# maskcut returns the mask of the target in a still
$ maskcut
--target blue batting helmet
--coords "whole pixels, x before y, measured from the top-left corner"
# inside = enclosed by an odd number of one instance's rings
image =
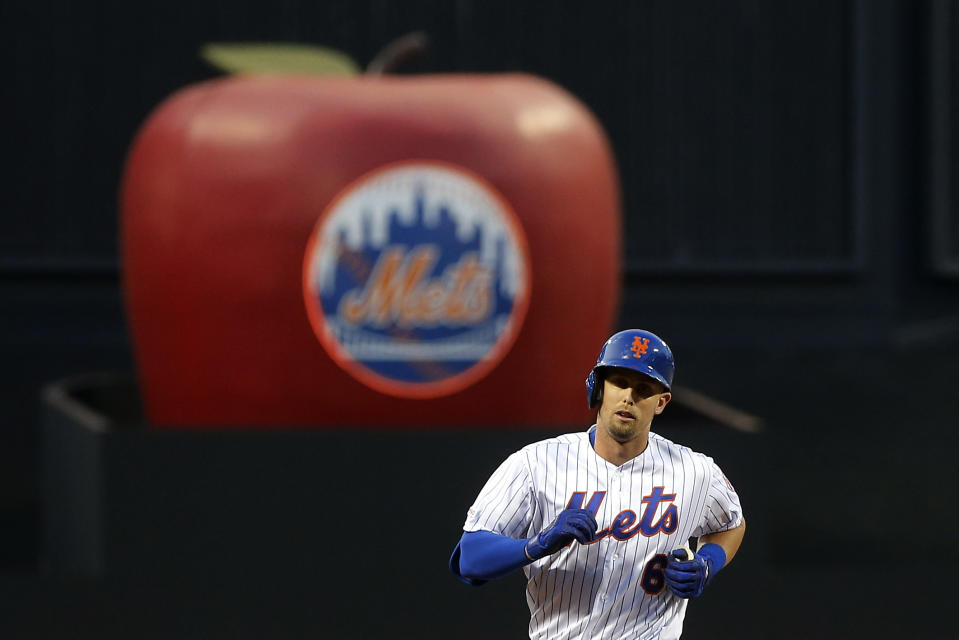
[[[648,331],[635,329],[618,332],[608,339],[600,352],[595,365],[586,380],[589,407],[593,408],[598,403],[602,386],[602,371],[609,367],[618,367],[637,371],[663,384],[667,391],[671,388],[674,372],[674,362],[672,352],[666,343],[656,335]]]

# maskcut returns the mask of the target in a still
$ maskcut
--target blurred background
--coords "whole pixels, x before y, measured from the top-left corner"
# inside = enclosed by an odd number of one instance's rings
[[[520,445],[576,426],[524,429],[328,433],[319,449],[310,434],[292,433],[262,449],[263,463],[241,477],[228,475],[262,443],[196,434],[186,450],[175,435],[158,434],[122,446],[149,448],[157,469],[207,469],[201,490],[168,481],[119,488],[110,500],[136,512],[119,523],[106,571],[57,566],[48,514],[55,510],[45,456],[43,387],[72,376],[102,372],[132,378],[135,368],[121,292],[117,191],[131,139],[153,108],[179,88],[219,76],[197,53],[207,42],[301,42],[338,48],[365,66],[387,42],[415,30],[429,35],[429,53],[402,68],[401,73],[525,71],[554,81],[589,106],[609,134],[620,172],[624,218],[623,288],[615,328],[642,326],[663,335],[676,353],[678,383],[763,421],[760,432],[739,431],[720,418],[681,411],[653,429],[715,457],[739,489],[750,525],[740,557],[688,611],[685,638],[958,638],[950,613],[957,559],[955,438],[959,344],[959,212],[949,188],[959,169],[954,95],[959,77],[959,8],[953,2],[904,0],[554,3],[518,1],[322,1],[134,3],[7,0],[0,9],[0,46],[5,50],[5,167],[0,266],[0,638],[524,637],[527,615],[520,575],[474,590],[456,583],[444,566],[469,505],[495,464]],[[429,514],[411,505],[387,503],[377,489],[412,477],[436,485]],[[396,455],[369,468],[341,452],[388,446]],[[307,492],[278,491],[270,482],[280,465],[295,470],[283,480],[293,487],[324,481]],[[131,383],[113,404],[137,421],[136,388]],[[292,463],[283,453],[293,448],[317,454]]]

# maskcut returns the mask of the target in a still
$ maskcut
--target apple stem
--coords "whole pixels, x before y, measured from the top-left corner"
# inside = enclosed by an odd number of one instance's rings
[[[416,31],[397,38],[385,46],[368,64],[365,71],[365,75],[380,75],[394,72],[401,66],[410,60],[420,57],[427,52],[429,41],[428,37],[423,31]]]

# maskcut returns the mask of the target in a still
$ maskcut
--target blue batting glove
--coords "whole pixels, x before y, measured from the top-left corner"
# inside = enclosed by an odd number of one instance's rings
[[[584,544],[591,541],[598,527],[597,523],[592,514],[585,509],[566,509],[558,514],[552,523],[527,543],[525,549],[527,557],[531,560],[536,560],[556,552],[576,540]]]
[[[683,598],[695,598],[700,596],[707,585],[711,582],[715,575],[726,564],[726,554],[722,547],[716,544],[709,543],[693,554],[692,559],[686,560],[686,549],[676,549],[671,552],[664,574],[667,587],[677,596]]]

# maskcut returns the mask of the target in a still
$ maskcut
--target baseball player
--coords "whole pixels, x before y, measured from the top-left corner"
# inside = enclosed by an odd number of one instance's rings
[[[618,332],[607,341],[586,381],[589,407],[598,407],[596,423],[585,432],[573,433],[531,444],[509,456],[490,478],[467,513],[463,535],[449,560],[452,573],[468,584],[479,585],[522,567],[527,578],[526,597],[531,614],[530,639],[679,639],[688,599],[698,597],[737,553],[746,528],[738,496],[718,466],[709,457],[650,432],[651,421],[670,403],[674,368],[672,352],[657,335],[640,329]],[[695,552],[686,543],[696,541]]]

